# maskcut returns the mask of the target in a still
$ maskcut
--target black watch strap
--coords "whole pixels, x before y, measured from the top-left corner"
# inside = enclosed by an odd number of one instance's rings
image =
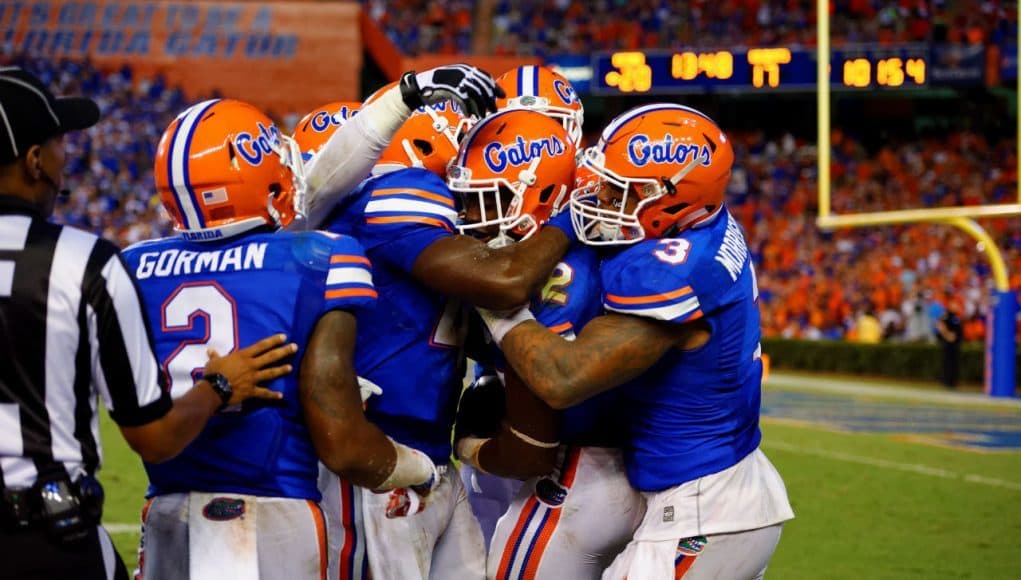
[[[228,403],[233,395],[232,387],[226,377],[218,373],[209,373],[202,376],[203,379],[209,383],[213,390],[221,398],[221,409],[227,406]]]

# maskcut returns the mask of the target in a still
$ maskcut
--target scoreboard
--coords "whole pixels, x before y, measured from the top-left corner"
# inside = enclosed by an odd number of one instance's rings
[[[752,47],[728,50],[652,51],[620,51],[593,55],[591,91],[598,94],[639,94],[732,91],[742,92],[815,89],[816,83],[817,59],[815,50],[783,47]],[[831,50],[830,78],[833,88],[869,89],[925,88],[929,83],[930,49],[926,44],[889,46],[863,45]]]

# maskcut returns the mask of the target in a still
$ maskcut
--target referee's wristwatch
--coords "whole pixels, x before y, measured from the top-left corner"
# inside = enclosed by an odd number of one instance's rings
[[[233,394],[233,390],[227,378],[221,374],[218,373],[202,374],[202,379],[208,382],[212,389],[221,399],[222,403],[218,410],[221,410],[227,406]]]

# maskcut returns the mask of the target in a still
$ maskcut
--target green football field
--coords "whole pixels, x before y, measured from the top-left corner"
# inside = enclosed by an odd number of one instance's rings
[[[829,378],[774,374],[763,396],[763,448],[784,477],[797,518],[787,524],[766,578],[788,579],[873,579],[928,578],[1013,579],[1021,577],[1021,406],[1018,401],[994,402],[980,395],[961,395],[890,384],[869,384]],[[130,570],[136,561],[139,513],[146,480],[139,463],[104,416],[105,467],[100,475],[107,491],[105,520]]]

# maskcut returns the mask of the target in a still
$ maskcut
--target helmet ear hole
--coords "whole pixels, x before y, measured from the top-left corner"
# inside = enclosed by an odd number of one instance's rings
[[[418,149],[421,154],[425,156],[431,155],[433,151],[433,146],[429,141],[421,139],[414,139],[412,143],[416,149]]]
[[[553,194],[556,187],[555,184],[550,184],[541,191],[539,195],[539,201],[542,205],[548,203]]]
[[[282,190],[281,184],[277,182],[269,184],[269,191],[271,196],[275,198],[281,194]]]
[[[233,143],[228,140],[227,145],[228,153],[231,167],[235,170],[240,170],[239,164],[237,158],[237,152]]]
[[[677,214],[681,212],[690,207],[690,203],[683,203],[675,205],[664,208],[663,212],[672,215]]]

